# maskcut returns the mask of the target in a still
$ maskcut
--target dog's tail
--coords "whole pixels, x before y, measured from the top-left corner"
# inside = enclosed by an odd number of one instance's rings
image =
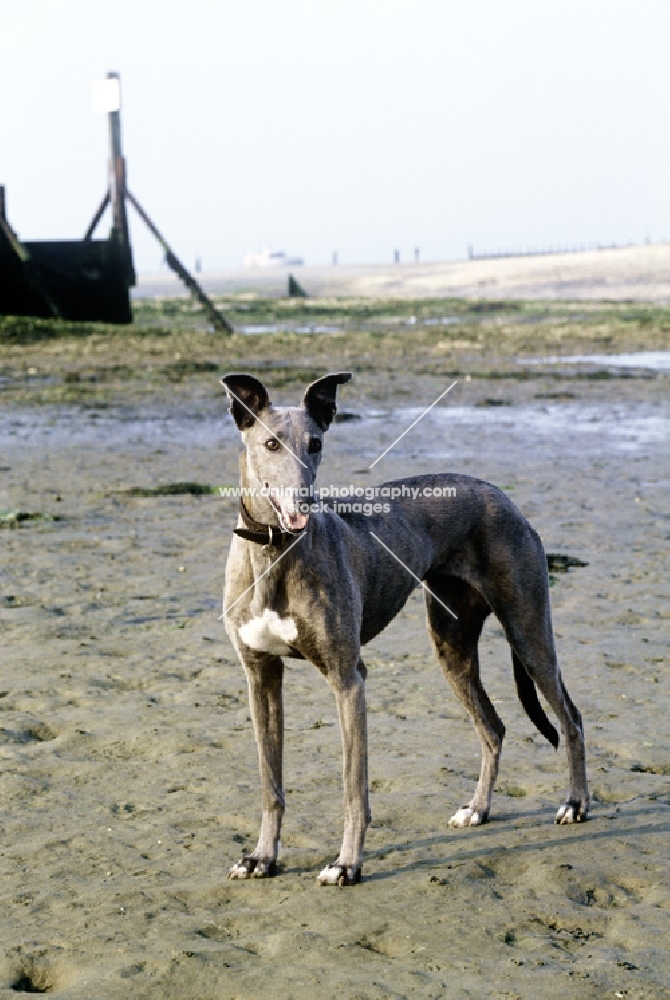
[[[554,748],[558,748],[559,740],[558,732],[549,720],[539,701],[535,684],[516,653],[512,651],[514,677],[519,698],[523,707],[530,719],[542,735],[551,743]]]

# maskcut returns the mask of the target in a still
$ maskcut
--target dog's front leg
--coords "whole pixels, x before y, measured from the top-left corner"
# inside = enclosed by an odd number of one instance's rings
[[[250,705],[259,757],[259,766],[262,790],[262,817],[260,834],[257,845],[252,854],[244,856],[228,873],[230,878],[268,877],[276,874],[276,866],[284,807],[283,780],[283,710],[282,687],[284,664],[279,656],[259,655],[244,662],[248,681]]]
[[[360,882],[365,834],[371,818],[368,790],[367,730],[364,677],[366,672],[361,660],[345,673],[333,672],[328,673],[328,681],[335,694],[340,724],[343,752],[344,807],[345,819],[343,841],[337,860],[322,870],[317,878],[320,885],[350,885]]]

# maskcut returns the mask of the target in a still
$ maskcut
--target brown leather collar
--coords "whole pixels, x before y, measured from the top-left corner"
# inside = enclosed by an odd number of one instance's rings
[[[235,528],[234,533],[244,539],[258,544],[269,545],[276,547],[281,545],[288,540],[297,537],[304,529],[294,532],[287,532],[276,526],[264,524],[251,518],[244,505],[241,496],[239,502],[239,512],[246,528]]]

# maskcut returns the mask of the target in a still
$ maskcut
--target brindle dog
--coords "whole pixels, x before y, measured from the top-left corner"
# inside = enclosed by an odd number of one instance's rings
[[[553,638],[546,557],[539,537],[510,499],[495,486],[468,476],[445,474],[419,476],[389,484],[411,495],[394,498],[387,513],[303,513],[293,501],[314,485],[324,436],[336,413],[336,388],[352,376],[337,372],[312,383],[299,407],[274,408],[264,385],[250,374],[230,374],[222,379],[243,444],[240,460],[240,484],[250,492],[243,501],[227,564],[224,606],[225,627],[246,671],[259,760],[262,791],[262,821],[257,847],[229,870],[232,879],[275,875],[284,803],[282,768],[283,744],[282,655],[309,659],[335,692],[344,754],[344,834],[338,858],[318,875],[320,885],[348,885],[360,882],[365,834],[370,821],[364,668],[360,649],[394,619],[420,579],[424,585],[429,633],[442,670],[461,703],[468,709],[481,742],[483,762],[474,795],[450,820],[451,827],[477,826],[488,819],[505,728],[481,685],[477,648],[484,621],[492,611],[500,621],[511,648],[514,674],[521,703],[542,734],[556,747],[559,737],[539,703],[536,684],[557,717],[565,737],[569,768],[569,791],[555,818],[559,824],[584,821],[589,803],[582,722],[561,678]]]

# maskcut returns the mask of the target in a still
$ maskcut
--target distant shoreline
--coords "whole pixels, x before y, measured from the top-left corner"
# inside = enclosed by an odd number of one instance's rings
[[[598,300],[670,303],[670,243],[531,256],[484,258],[438,263],[400,263],[396,264],[303,266],[295,269],[295,275],[310,297],[417,298],[465,298],[581,301]],[[248,294],[274,297],[285,295],[290,267],[273,269],[249,268],[202,272],[196,276],[206,292],[213,295]],[[176,277],[167,271],[139,274],[137,287],[132,292],[133,298],[178,297],[188,294]]]

